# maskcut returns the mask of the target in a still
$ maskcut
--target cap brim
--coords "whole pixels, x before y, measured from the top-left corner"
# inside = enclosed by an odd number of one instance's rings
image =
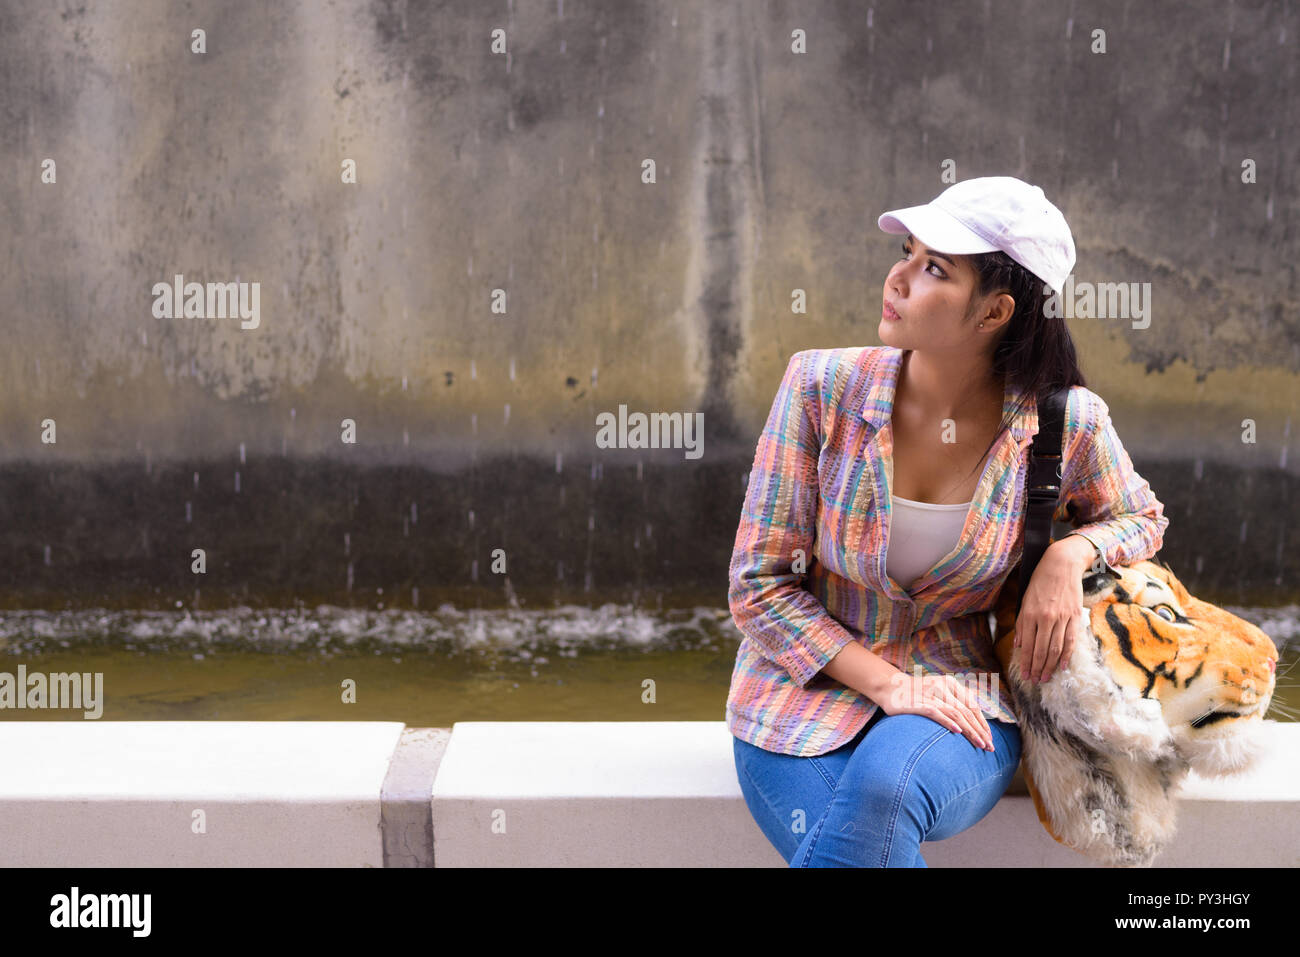
[[[972,254],[996,251],[998,247],[984,240],[948,213],[931,203],[887,212],[878,218],[879,228],[888,233],[904,235],[911,233],[926,246],[940,252],[956,254]]]

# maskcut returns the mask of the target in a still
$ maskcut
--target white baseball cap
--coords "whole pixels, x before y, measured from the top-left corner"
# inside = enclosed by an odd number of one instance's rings
[[[878,226],[888,234],[912,234],[935,251],[956,254],[975,254],[1002,250],[1059,294],[1076,261],[1076,252],[1070,228],[1060,210],[1047,200],[1042,189],[1012,176],[991,176],[971,179],[953,184],[928,204],[889,211],[878,218]]]

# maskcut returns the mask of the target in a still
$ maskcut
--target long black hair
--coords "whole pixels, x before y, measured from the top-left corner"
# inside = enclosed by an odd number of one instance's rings
[[[1019,415],[1032,395],[1037,399],[1064,387],[1087,385],[1078,363],[1075,346],[1063,315],[1049,316],[1046,306],[1052,294],[1043,281],[1002,251],[966,256],[978,277],[971,302],[995,292],[1007,292],[1015,302],[1014,312],[994,350],[992,372],[1008,385],[1014,385],[1022,389],[1022,398],[1009,415]],[[992,448],[1002,430],[1010,426],[1011,418],[1003,420],[985,455]],[[974,314],[968,314],[967,319],[974,322]]]

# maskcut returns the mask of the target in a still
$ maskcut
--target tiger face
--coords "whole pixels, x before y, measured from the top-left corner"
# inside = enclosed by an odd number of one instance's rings
[[[1152,754],[1167,739],[1198,773],[1213,775],[1239,772],[1257,755],[1253,731],[1267,711],[1275,688],[1278,651],[1272,640],[1256,626],[1216,606],[1191,596],[1170,569],[1156,562],[1144,561],[1118,569],[1118,578],[1108,572],[1087,575],[1084,580],[1084,606],[1090,641],[1078,641],[1069,668],[1077,668],[1080,681],[1114,685],[1132,708],[1151,717],[1143,750]],[[1056,704],[1071,690],[1062,687]]]

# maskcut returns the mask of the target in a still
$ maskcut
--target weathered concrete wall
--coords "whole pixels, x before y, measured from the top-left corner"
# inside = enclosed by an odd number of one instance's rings
[[[539,553],[510,574],[543,590],[697,586],[718,597],[755,439],[788,355],[802,348],[875,343],[881,289],[897,243],[874,226],[880,211],[933,198],[946,159],[961,178],[1007,172],[1040,184],[1070,220],[1079,250],[1076,281],[1152,283],[1149,327],[1118,319],[1071,319],[1091,387],[1107,399],[1126,445],[1169,509],[1166,559],[1189,566],[1222,537],[1235,559],[1216,584],[1294,593],[1295,551],[1275,513],[1295,501],[1299,455],[1287,454],[1300,392],[1300,306],[1297,299],[1297,8],[1284,2],[1193,5],[992,0],[979,4],[596,3],[134,2],[0,5],[1,300],[6,350],[0,356],[0,454],[9,600],[193,598],[188,553],[196,534],[228,559],[229,586],[248,600],[415,582],[411,563],[380,571],[409,545],[439,571],[424,587],[502,588],[488,567],[492,528]],[[628,409],[705,412],[704,457],[596,449],[595,415]],[[261,321],[155,317],[153,286],[179,275],[193,282],[259,282]],[[383,556],[343,577],[345,533]],[[646,558],[657,531],[676,527],[672,553]],[[808,314],[791,314],[791,290],[807,291]],[[384,521],[358,527],[366,496]],[[791,31],[806,31],[808,53],[791,53]],[[356,444],[340,441],[342,419],[356,421]],[[1242,418],[1256,422],[1257,444],[1242,443]],[[194,29],[206,30],[206,53],[190,51]],[[506,290],[506,314],[492,312],[493,289]],[[42,442],[44,419],[57,421],[56,443]],[[41,182],[45,159],[56,162],[57,182]],[[1245,159],[1257,164],[1256,183],[1241,182]],[[642,182],[644,159],[655,160],[656,182]],[[497,27],[509,52],[491,52]],[[340,181],[349,158],[358,182]]]

